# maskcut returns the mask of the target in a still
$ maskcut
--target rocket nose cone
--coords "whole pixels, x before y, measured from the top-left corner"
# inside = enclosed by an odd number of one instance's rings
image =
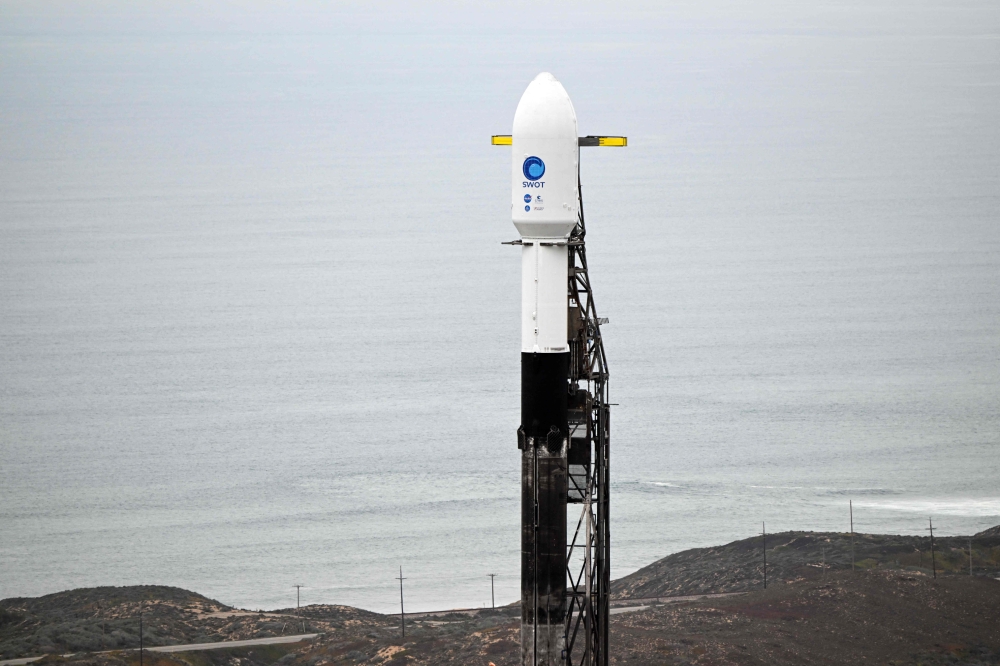
[[[577,122],[575,110],[567,92],[560,82],[550,72],[542,72],[535,77],[525,90],[515,113],[513,132],[514,137],[531,137],[564,138],[571,139],[575,146],[577,138]]]

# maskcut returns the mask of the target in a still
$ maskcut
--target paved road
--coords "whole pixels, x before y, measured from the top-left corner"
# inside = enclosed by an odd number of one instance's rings
[[[293,643],[315,638],[317,633],[244,640],[165,646],[146,647],[144,651],[166,653],[245,647],[249,646]],[[22,666],[39,660],[44,657],[30,657],[0,661],[0,666]],[[72,655],[62,655],[67,657]]]
[[[649,606],[636,606],[632,607],[618,607],[609,609],[609,614],[614,615],[623,613],[634,612],[645,610],[649,608]]]
[[[181,645],[152,647],[147,650],[154,652],[162,652],[166,653],[227,648],[261,645],[293,643],[313,639],[318,635],[317,633],[245,640]]]
[[[610,606],[612,607],[636,603],[651,602],[668,603],[697,600],[709,598],[718,598],[742,595],[746,592],[732,592],[730,593],[712,593],[692,595],[652,597],[619,599],[610,601]]]
[[[742,592],[735,592],[731,593],[712,593],[692,595],[633,598],[610,600],[610,614],[646,609],[651,603],[668,603],[697,600],[708,598],[715,598],[746,594]],[[406,613],[406,619],[418,619],[451,614],[461,614],[470,615],[482,611],[492,609],[482,607],[453,609],[438,611],[429,611]],[[499,610],[510,609],[511,605],[494,608],[493,610]],[[629,604],[646,604],[639,606],[629,606]]]

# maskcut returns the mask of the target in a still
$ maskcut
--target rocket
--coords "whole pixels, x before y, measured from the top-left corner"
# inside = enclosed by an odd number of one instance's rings
[[[587,324],[580,297],[573,298],[574,255],[569,245],[582,246],[583,218],[579,179],[579,146],[584,145],[627,145],[624,137],[579,137],[575,109],[563,85],[550,73],[540,73],[526,88],[515,111],[512,136],[493,136],[494,145],[511,145],[512,220],[521,238],[511,244],[521,245],[521,421],[517,434],[522,466],[521,501],[521,665],[546,666],[572,663],[573,655],[567,655],[567,635],[573,614],[586,617],[590,628],[594,605],[580,601],[584,593],[573,586],[567,591],[567,501],[585,504],[589,515],[592,483],[588,483],[593,436],[586,413],[594,403],[606,415],[607,405],[578,387],[586,360],[587,338],[600,345],[597,323]],[[600,376],[589,374],[584,381],[599,381],[600,399],[606,398],[602,346]],[[585,658],[596,664],[594,640],[588,638]],[[588,589],[594,569],[587,558],[586,571]],[[579,482],[575,496],[570,489],[570,478]],[[606,473],[603,499],[606,505]]]
[[[541,73],[526,88],[515,113],[512,137],[512,220],[521,237],[521,424],[517,434],[522,462],[521,590],[522,594],[522,664],[561,664],[565,643],[566,587],[566,503],[568,488],[568,382],[570,355],[568,343],[568,240],[579,216],[578,164],[579,160],[577,117],[568,93],[552,74]]]

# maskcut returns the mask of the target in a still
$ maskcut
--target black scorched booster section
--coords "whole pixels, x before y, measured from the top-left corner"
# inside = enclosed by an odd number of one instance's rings
[[[568,466],[567,383],[570,355],[522,353],[521,363],[522,375],[521,426],[518,433],[519,444],[522,454],[522,518],[521,561],[522,622],[526,625],[549,628],[561,634],[566,612],[566,514],[568,483]],[[559,635],[542,637],[545,648],[563,650]]]

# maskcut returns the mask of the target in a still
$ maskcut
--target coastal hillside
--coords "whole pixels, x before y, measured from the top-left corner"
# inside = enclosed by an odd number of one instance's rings
[[[917,666],[994,666],[1000,664],[1000,582],[990,578],[951,576],[934,579],[919,572],[868,570],[831,572],[826,579],[802,580],[736,596],[669,603],[656,603],[611,617],[611,663],[616,665],[659,666],[702,664],[739,664],[743,666],[796,666],[810,663],[849,666],[866,663]],[[408,628],[405,641],[397,631],[324,635],[294,659],[295,666],[321,663],[426,666],[516,666],[519,662],[519,619],[481,613],[471,617],[454,616],[435,623],[420,623]]]
[[[654,602],[611,617],[611,663],[617,666],[674,666],[697,664],[738,664],[742,666],[796,666],[810,663],[845,666],[867,663],[900,666],[1000,666],[1000,582],[988,577],[944,576],[935,579],[919,571],[871,569],[855,571],[834,570],[824,578],[801,579],[734,596],[668,603]],[[515,608],[412,618],[407,624],[405,639],[401,634],[398,617],[365,615],[326,630],[312,642],[166,654],[146,654],[146,666],[357,666],[516,666],[519,662],[519,620]],[[50,658],[44,663],[71,666],[138,666],[137,651],[120,651],[98,654],[80,654],[67,658]]]
[[[0,600],[0,659],[5,659],[55,653],[90,652],[137,648],[139,644],[138,615],[142,608],[144,646],[153,646],[264,638],[309,632],[325,631],[361,618],[368,623],[377,623],[383,616],[358,609],[341,606],[319,605],[265,612],[239,610],[190,591],[166,586],[87,587],[34,598],[13,598]]]
[[[968,536],[935,539],[937,579],[932,576],[927,538],[889,535],[855,535],[855,570],[851,570],[850,535],[792,531],[767,536],[768,589],[762,590],[761,538],[674,554],[612,584],[619,611],[611,620],[612,663],[643,665],[713,663],[760,665],[891,663],[911,665],[1000,666],[1000,558],[1000,529],[994,528],[973,536],[973,576],[968,576]],[[33,598],[0,600],[0,659],[49,655],[44,663],[72,666],[138,666],[138,609],[143,607],[145,646],[203,643],[317,633],[317,639],[298,643],[146,655],[146,666],[322,666],[326,664],[369,664],[374,666],[475,665],[512,666],[518,662],[518,610],[514,605],[494,610],[408,616],[405,639],[397,617],[332,604],[266,611],[241,610],[186,590],[159,586],[81,589]],[[666,597],[737,591],[735,596],[681,600]]]
[[[144,633],[151,644],[165,644],[170,642],[206,639],[213,633],[195,619],[228,610],[228,606],[190,591],[168,586],[87,587],[33,598],[12,598],[0,600],[0,658],[55,652],[125,648],[138,646],[138,616],[140,605],[144,610],[147,628]]]
[[[666,664],[732,664],[769,666],[887,664],[898,666],[994,666],[1000,663],[1000,582],[988,577],[946,576],[935,579],[921,572],[880,569],[861,571],[836,571],[823,578],[802,579],[737,596],[709,599],[681,605],[661,604],[641,613],[617,616],[612,623],[612,640],[618,651],[614,663],[647,666]]]
[[[713,593],[742,592],[762,588],[764,573],[764,540],[758,536],[715,547],[692,549],[670,555],[612,583],[612,599],[657,597]],[[850,533],[835,533],[790,531],[766,535],[767,576],[769,584],[843,570],[850,570],[852,565],[852,539]],[[859,569],[883,568],[932,572],[930,537],[855,533],[854,538],[854,568]],[[969,542],[972,541],[972,567],[975,574],[987,576],[1000,575],[1000,525],[972,536],[935,537],[934,565],[940,575],[967,574],[969,570]]]

